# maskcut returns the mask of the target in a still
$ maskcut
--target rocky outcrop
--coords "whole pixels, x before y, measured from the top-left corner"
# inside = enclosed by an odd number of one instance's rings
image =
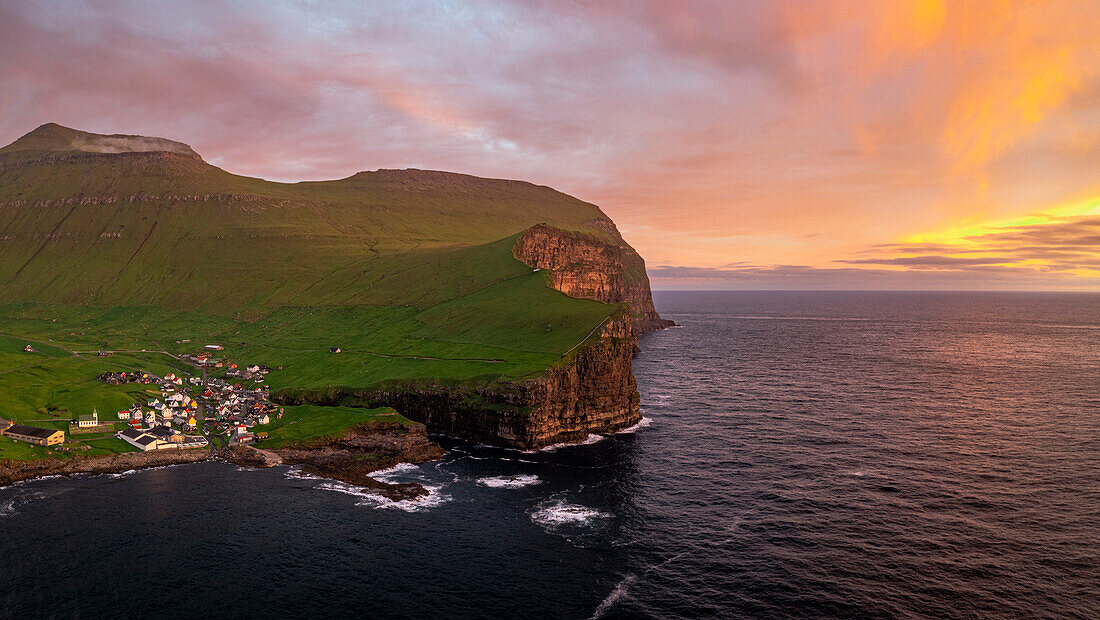
[[[643,259],[623,240],[610,220],[589,223],[603,234],[599,236],[573,231],[567,231],[544,224],[533,226],[520,235],[512,249],[515,257],[533,267],[550,270],[552,287],[573,297],[594,299],[608,303],[626,303],[630,309],[633,326],[636,332],[654,331],[675,324],[661,318],[655,310]]]
[[[371,477],[372,472],[390,468],[401,463],[419,463],[437,459],[443,455],[442,448],[428,439],[424,424],[370,423],[350,427],[342,436],[271,450],[285,463],[300,465],[305,472],[345,482],[369,489],[394,501],[413,500],[429,494],[425,488],[415,483],[387,483]]]

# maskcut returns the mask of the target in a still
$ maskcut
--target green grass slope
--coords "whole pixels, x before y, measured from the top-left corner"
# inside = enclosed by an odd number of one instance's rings
[[[490,383],[534,376],[557,363],[621,308],[566,296],[548,287],[548,276],[516,260],[510,251],[518,234],[539,222],[623,243],[611,222],[597,207],[548,188],[525,183],[419,170],[366,172],[338,181],[279,183],[234,175],[207,164],[182,143],[131,136],[99,136],[48,124],[0,150],[0,408],[0,416],[31,420],[38,411],[111,411],[141,397],[130,387],[95,384],[94,375],[107,369],[138,367],[164,371],[180,365],[171,357],[216,341],[227,359],[282,368],[266,378],[273,388],[368,387],[386,382]],[[24,339],[34,340],[41,354],[22,353]],[[108,358],[95,358],[92,351],[127,351]]]

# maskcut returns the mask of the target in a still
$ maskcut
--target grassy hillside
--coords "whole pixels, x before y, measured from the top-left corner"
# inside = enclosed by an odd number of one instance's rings
[[[349,427],[362,424],[383,423],[409,424],[408,420],[391,408],[385,407],[370,409],[343,407],[324,407],[306,405],[286,407],[283,418],[272,420],[269,424],[255,426],[254,432],[269,432],[269,438],[263,440],[263,448],[274,449],[292,446],[305,447],[326,439],[337,438],[344,434]]]
[[[128,136],[99,136],[48,124],[0,151],[0,281],[5,282],[0,307],[0,416],[29,419],[39,411],[113,410],[141,397],[130,388],[95,384],[94,376],[108,368],[139,367],[163,371],[177,364],[169,354],[192,352],[210,341],[224,345],[227,359],[282,368],[267,377],[273,389],[336,386],[368,387],[386,381],[490,383],[535,375],[556,363],[621,308],[603,303],[570,298],[548,287],[548,276],[514,259],[510,251],[519,233],[540,222],[622,243],[609,219],[597,207],[547,188],[525,183],[418,170],[366,172],[342,180],[285,184],[238,176],[208,165],[181,143]],[[104,349],[131,352],[100,359],[89,353]],[[41,354],[22,353],[23,339],[34,340]]]

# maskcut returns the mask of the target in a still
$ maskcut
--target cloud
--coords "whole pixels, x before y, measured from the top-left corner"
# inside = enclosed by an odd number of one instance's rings
[[[837,261],[848,264],[893,265],[920,269],[961,270],[991,266],[1012,266],[1048,272],[1094,272],[1093,276],[1100,276],[1100,216],[1089,214],[1074,216],[1035,215],[1031,219],[1039,221],[1023,224],[990,226],[978,232],[967,234],[959,234],[943,242],[934,242],[880,244],[865,251],[869,256]]]
[[[1092,1],[950,2],[942,0],[636,1],[523,2],[506,0],[410,0],[327,4],[290,0],[197,3],[106,0],[53,3],[14,0],[0,3],[0,141],[5,144],[48,120],[88,131],[158,136],[186,142],[209,161],[236,173],[286,180],[338,178],[366,169],[415,167],[530,180],[600,204],[650,263],[715,267],[741,261],[752,265],[801,264],[827,271],[843,260],[985,259],[994,255],[957,242],[951,248],[899,251],[882,245],[950,222],[1007,220],[1094,191],[1100,156],[1099,10]],[[1006,244],[1015,251],[997,257],[1040,261],[1060,232],[1047,228]],[[1046,254],[1060,265],[1087,265],[1087,257]],[[907,265],[887,262],[891,274]]]
[[[852,290],[875,289],[911,290],[1091,290],[1100,285],[1100,276],[1084,278],[1020,267],[982,266],[951,270],[901,270],[854,268],[826,268],[792,265],[759,265],[727,268],[656,266],[647,270],[655,289],[693,289],[706,290],[729,289],[754,290]]]

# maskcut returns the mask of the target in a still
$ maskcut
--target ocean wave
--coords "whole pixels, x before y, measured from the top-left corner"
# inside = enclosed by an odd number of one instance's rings
[[[523,453],[528,454],[532,454],[542,452],[547,453],[554,452],[563,448],[577,446],[590,445],[608,439],[605,435],[590,434],[585,440],[578,442],[567,442],[554,444],[535,450],[524,450]]]
[[[15,514],[15,510],[14,507],[16,499],[12,499],[5,502],[0,502],[0,517],[6,517]]]
[[[22,480],[14,482],[10,487],[18,487],[36,483],[41,481],[45,481],[59,479],[64,479],[70,477],[62,474],[52,474],[54,475],[49,475]],[[9,488],[8,486],[3,488]]]
[[[542,480],[536,475],[524,475],[500,476],[479,478],[476,482],[480,485],[492,488],[514,489],[541,484]]]
[[[634,433],[638,430],[650,426],[652,422],[652,419],[647,417],[643,417],[638,423],[628,428],[618,431],[613,434],[627,434]]]
[[[176,463],[145,468],[132,469],[121,472],[101,474],[109,478],[116,479],[126,477],[141,472],[146,472],[178,467],[191,464],[192,463]]]
[[[586,527],[591,526],[609,517],[609,514],[577,504],[573,504],[560,500],[552,500],[540,504],[530,515],[532,520],[550,531],[559,530],[565,528]]]
[[[400,463],[392,467],[371,472],[369,475],[373,478],[389,482],[388,479],[400,475],[419,471],[419,466],[408,463]]]
[[[303,472],[300,466],[290,466],[284,474],[284,477],[291,479],[318,480],[324,480],[323,477]]]
[[[429,494],[415,499],[401,500],[393,500],[384,496],[373,490],[363,487],[338,481],[330,480],[317,485],[317,489],[341,493],[359,498],[356,506],[367,506],[380,509],[395,509],[410,512],[416,512],[436,507],[445,503],[450,500],[451,496],[440,493],[441,487],[423,485]]]
[[[408,512],[417,512],[437,507],[451,500],[451,496],[440,492],[442,487],[423,485],[428,491],[428,495],[413,499],[396,501],[377,494],[370,494],[363,498],[357,505],[367,505],[382,509],[396,509]]]

